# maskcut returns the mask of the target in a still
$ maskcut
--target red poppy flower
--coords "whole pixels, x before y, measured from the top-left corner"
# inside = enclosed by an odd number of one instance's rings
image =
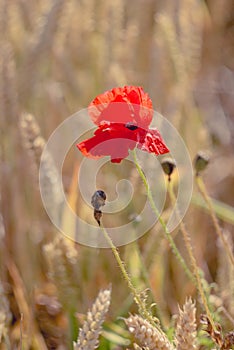
[[[163,154],[169,152],[159,132],[155,129],[148,129],[153,116],[152,102],[148,95],[143,91],[142,87],[128,86],[121,88],[115,88],[96,97],[91,103],[88,108],[89,115],[98,128],[94,133],[93,137],[77,144],[78,149],[82,152],[84,156],[92,158],[99,158],[105,156],[110,156],[112,162],[118,163],[128,156],[128,151],[137,147],[143,150],[156,155]]]
[[[95,124],[99,126],[103,122],[128,123],[132,123],[140,127],[148,128],[152,120],[153,115],[153,111],[152,102],[148,95],[143,90],[141,87],[130,86],[121,87],[115,88],[100,95],[95,98],[88,107],[88,111],[91,118]]]

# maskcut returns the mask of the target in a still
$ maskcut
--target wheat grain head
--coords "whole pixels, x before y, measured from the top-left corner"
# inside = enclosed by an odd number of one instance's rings
[[[99,293],[97,297],[90,310],[88,311],[87,318],[82,328],[80,329],[78,338],[76,343],[74,343],[74,350],[92,350],[97,348],[99,343],[98,339],[100,334],[102,330],[102,325],[105,319],[105,317],[109,309],[111,297],[111,288],[109,287],[108,289],[102,290]]]
[[[137,315],[132,315],[128,318],[124,320],[128,328],[130,333],[132,333],[132,334],[139,345],[144,348],[146,347],[150,350],[173,350],[174,348],[172,344],[169,341],[166,335],[161,331],[157,328],[153,327],[149,322],[145,320],[141,317]]]

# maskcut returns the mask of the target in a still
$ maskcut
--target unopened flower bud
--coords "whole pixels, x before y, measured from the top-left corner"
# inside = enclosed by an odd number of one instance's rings
[[[168,181],[170,181],[171,177],[172,174],[176,166],[176,164],[174,160],[170,158],[166,158],[162,160],[161,165],[165,174],[168,175]]]
[[[200,175],[198,174],[205,169],[209,162],[209,157],[206,153],[202,152],[198,152],[194,160],[194,166],[196,171],[196,175]]]

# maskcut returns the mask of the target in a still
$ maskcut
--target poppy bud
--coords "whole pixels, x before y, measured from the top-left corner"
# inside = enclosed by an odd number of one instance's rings
[[[168,181],[172,180],[171,179],[171,176],[173,172],[175,167],[176,167],[176,164],[174,160],[170,158],[166,158],[162,160],[161,165],[165,174],[168,175]]]
[[[202,152],[198,152],[194,160],[194,165],[196,172],[196,176],[198,176],[200,172],[204,170],[208,164],[209,162],[209,157],[206,153]]]
[[[94,209],[94,218],[98,223],[100,227],[100,220],[102,216],[102,212],[100,209],[100,207],[105,205],[106,196],[105,192],[101,190],[97,190],[93,195],[91,199],[91,203]]]
[[[105,192],[101,190],[97,190],[93,195],[91,199],[91,203],[94,208],[98,210],[100,209],[100,207],[105,205],[106,196]]]

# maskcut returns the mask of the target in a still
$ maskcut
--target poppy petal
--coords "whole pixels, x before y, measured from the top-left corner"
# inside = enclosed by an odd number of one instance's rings
[[[131,86],[126,86],[122,87],[118,87],[104,93],[96,97],[90,104],[88,108],[88,111],[91,118],[96,125],[100,125],[102,121],[107,121],[115,123],[119,122],[124,124],[129,122],[134,123],[143,128],[148,128],[152,120],[153,112],[152,106],[152,102],[150,98],[147,93],[145,93],[141,87]]]
[[[141,131],[140,135],[140,139],[138,144],[137,147],[144,151],[148,152],[149,153],[153,153],[156,155],[161,155],[170,152],[157,129],[149,129]]]
[[[77,145],[78,148],[86,157],[97,158],[105,156],[110,156],[112,162],[119,162],[128,156],[128,150],[137,147],[142,150],[156,155],[168,153],[169,151],[158,131],[154,129],[148,129],[153,117],[152,101],[146,92],[145,93],[141,87],[133,86],[115,87],[96,97],[90,104],[88,108],[88,112],[94,123],[98,126],[92,138],[85,140]]]
[[[100,126],[95,132],[93,137],[89,139],[83,141],[77,144],[78,149],[82,152],[83,155],[87,157],[96,159],[105,156],[110,156],[112,162],[117,163],[128,156],[128,152],[136,147],[137,140],[138,138],[137,133],[127,128],[126,128],[124,124],[112,123],[105,123]]]

